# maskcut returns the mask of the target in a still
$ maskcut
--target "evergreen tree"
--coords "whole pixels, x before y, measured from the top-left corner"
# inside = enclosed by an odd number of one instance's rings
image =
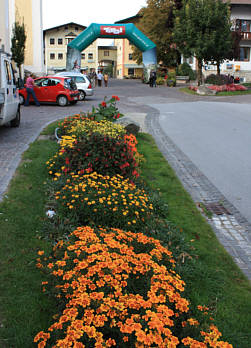
[[[173,66],[177,65],[177,61],[179,54],[173,42],[172,31],[174,24],[174,16],[173,18],[174,9],[180,9],[182,4],[182,0],[147,0],[147,7],[141,9],[140,13],[138,14],[142,17],[136,25],[140,30],[156,44],[157,50],[157,61],[160,62],[160,61],[165,65],[169,66]],[[142,55],[140,51],[135,47],[133,57],[138,63],[142,63]]]
[[[16,21],[13,27],[11,43],[12,43],[11,52],[12,50],[12,58],[15,62],[17,65],[19,69],[19,75],[21,78],[21,66],[24,62],[24,56],[25,44],[27,36],[26,36],[24,23],[22,24]]]
[[[198,66],[198,84],[200,85],[202,81],[202,68],[204,62],[216,62],[219,74],[219,66],[221,62],[229,56],[233,45],[231,33],[231,26],[229,5],[221,0],[183,0],[183,6],[180,10],[175,12],[176,17],[175,21],[174,34],[173,36],[179,50],[185,57],[194,56],[197,58]]]

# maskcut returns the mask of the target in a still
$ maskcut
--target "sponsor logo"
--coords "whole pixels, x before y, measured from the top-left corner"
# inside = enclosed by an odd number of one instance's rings
[[[101,26],[100,31],[101,35],[124,35],[125,33],[125,26]]]

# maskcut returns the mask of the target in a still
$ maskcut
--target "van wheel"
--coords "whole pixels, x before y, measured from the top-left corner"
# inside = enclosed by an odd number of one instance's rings
[[[25,97],[24,99],[23,95],[19,94],[19,99],[20,105],[23,105],[25,102]]]
[[[85,100],[86,94],[84,91],[80,90],[79,91],[80,95],[79,93],[79,100],[81,101]]]
[[[18,106],[18,110],[17,111],[16,116],[10,123],[11,127],[19,127],[20,123],[21,114],[20,113],[20,106]]]
[[[62,95],[57,98],[57,102],[59,106],[66,106],[68,104],[68,100],[66,96]]]

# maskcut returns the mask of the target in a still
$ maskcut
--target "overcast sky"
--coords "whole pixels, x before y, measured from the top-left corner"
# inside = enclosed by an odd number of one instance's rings
[[[139,10],[146,5],[146,0],[43,0],[43,29],[47,29],[56,26],[70,22],[74,22],[88,27],[91,23],[111,24],[119,20],[127,18],[136,15]]]

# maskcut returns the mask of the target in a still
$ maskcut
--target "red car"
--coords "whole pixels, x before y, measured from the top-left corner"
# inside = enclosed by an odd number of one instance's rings
[[[60,106],[65,106],[69,104],[76,104],[79,99],[79,92],[76,85],[72,79],[67,77],[45,76],[47,77],[42,77],[34,79],[35,86],[34,91],[39,102],[56,103]],[[24,104],[27,97],[27,93],[25,88],[19,89],[19,94],[20,104]],[[30,101],[34,101],[31,95],[30,97]]]

